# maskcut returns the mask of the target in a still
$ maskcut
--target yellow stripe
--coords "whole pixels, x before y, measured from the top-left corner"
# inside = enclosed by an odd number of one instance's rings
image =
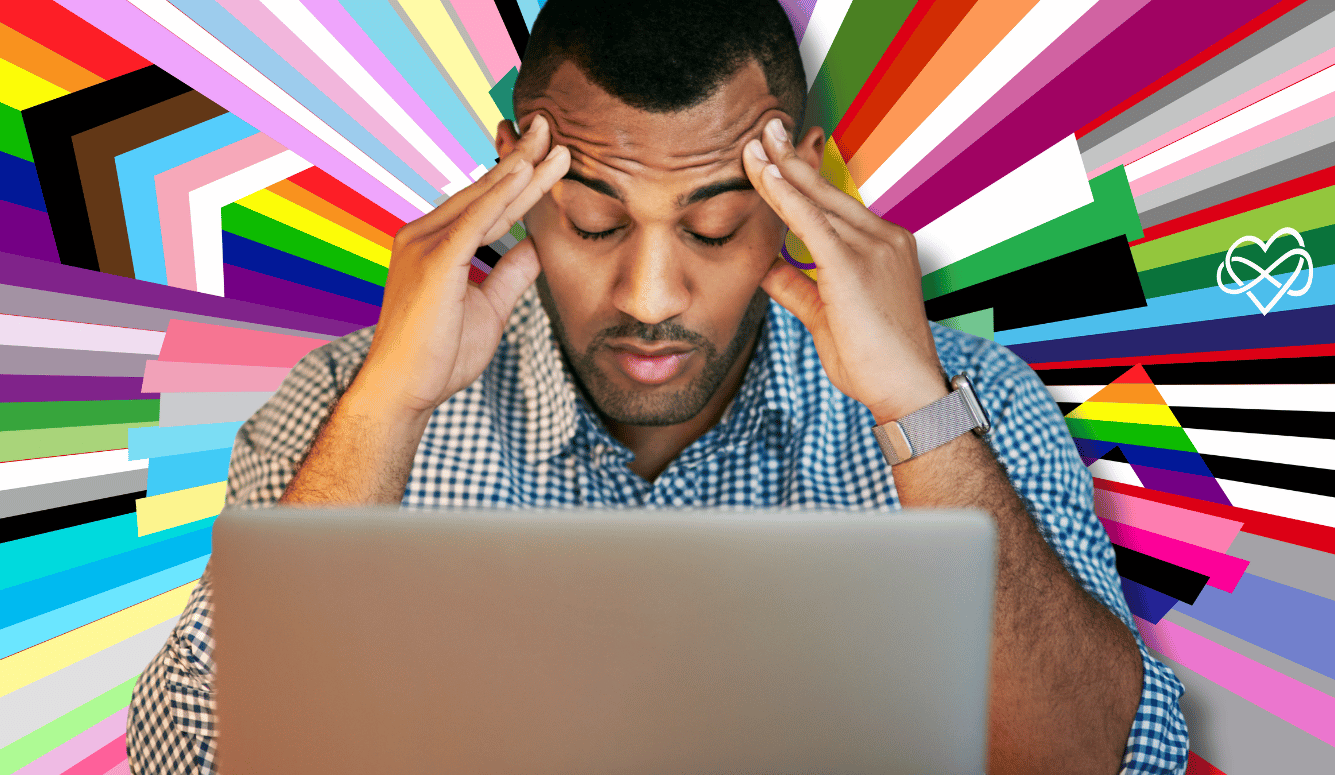
[[[226,494],[226,481],[161,494],[136,500],[138,535],[143,536],[218,515],[224,506]]]
[[[1068,418],[1180,427],[1179,423],[1167,405],[1155,404],[1101,402],[1090,401],[1080,405],[1065,416]]]
[[[493,139],[498,125],[503,117],[490,94],[490,84],[472,55],[467,44],[440,0],[400,0],[400,5],[409,16],[419,32],[482,123],[484,131]]]
[[[827,140],[820,170],[820,174],[835,187],[857,200],[860,204],[864,204],[858,190],[835,142],[832,137]],[[785,245],[789,254],[795,261],[808,264],[814,262],[808,248],[791,230],[785,237]],[[802,270],[813,279],[817,279],[817,269]]]
[[[0,59],[0,102],[18,110],[23,110],[65,95],[68,91],[37,76],[19,67],[4,59]]]
[[[391,251],[340,225],[284,198],[265,188],[237,201],[240,205],[383,266],[389,266]]]
[[[113,645],[181,614],[196,582],[191,582],[0,660],[0,696],[5,696]]]

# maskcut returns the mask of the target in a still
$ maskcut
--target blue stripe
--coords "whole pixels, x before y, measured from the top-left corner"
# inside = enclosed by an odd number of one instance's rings
[[[382,304],[384,287],[358,278],[235,234],[224,231],[222,235],[224,263],[234,266],[377,306]]]
[[[1124,577],[1120,577],[1122,588],[1129,608],[1133,614],[1152,623],[1158,623],[1163,617],[1178,601],[1170,596],[1140,584]]]
[[[147,477],[147,492],[149,497],[218,482],[227,479],[231,451],[229,447],[190,453],[154,457],[150,458]]]
[[[1122,443],[1118,445],[1129,464],[1204,476],[1213,478],[1213,474],[1206,465],[1199,453],[1134,445]]]
[[[24,159],[0,151],[0,200],[37,210],[47,212],[39,181],[35,171],[35,164]]]
[[[134,460],[220,449],[230,450],[242,421],[169,427],[129,428],[128,439],[129,459]],[[135,433],[135,431],[150,431],[147,433]]]

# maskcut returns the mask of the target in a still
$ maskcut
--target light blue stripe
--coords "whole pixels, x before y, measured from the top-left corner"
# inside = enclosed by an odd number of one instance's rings
[[[344,4],[345,9],[390,61],[429,108],[445,125],[475,162],[489,168],[494,166],[495,148],[490,138],[477,124],[471,114],[411,33],[386,0],[374,2],[352,2]]]
[[[359,148],[399,180],[428,201],[434,200],[442,194],[320,90],[233,16],[212,0],[173,0],[173,4],[225,45],[302,104],[341,135]]]
[[[143,536],[138,536],[137,513],[128,514],[20,539],[0,544],[0,590],[172,538],[210,526],[212,517]]]
[[[238,430],[243,422],[233,422],[167,427],[131,428],[128,437],[129,459],[133,460],[191,453],[217,449],[231,448]],[[149,433],[134,433],[134,431],[153,431]]]
[[[147,497],[222,481],[227,478],[231,452],[230,447],[206,451],[150,458],[147,481]]]
[[[531,30],[539,11],[540,7],[539,3],[534,0],[517,0],[517,3],[528,28]]]
[[[1260,314],[1259,310],[1246,294],[1229,295],[1213,284],[1207,288],[1151,298],[1146,307],[1124,310],[1069,320],[995,332],[995,341],[1006,346],[1075,337]],[[1276,303],[1271,312],[1319,307],[1335,304],[1335,264],[1316,268],[1309,289],[1301,296],[1287,296]],[[1268,303],[1279,290],[1264,280],[1253,289],[1261,303]],[[1291,273],[1274,276],[1282,285]],[[1299,277],[1294,287],[1299,287],[1306,282],[1306,277]]]
[[[167,285],[162,236],[154,176],[257,133],[256,129],[231,113],[222,115],[117,156],[116,164],[134,271],[136,279]]]
[[[209,554],[146,577],[13,625],[0,630],[0,659],[6,657],[144,601],[199,578],[206,566]]]

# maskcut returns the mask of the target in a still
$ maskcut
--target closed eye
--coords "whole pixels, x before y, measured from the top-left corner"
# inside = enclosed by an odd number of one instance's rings
[[[622,227],[619,227],[600,232],[589,232],[571,224],[572,229],[583,239],[594,240],[602,239],[612,235]]]
[[[618,227],[600,232],[590,232],[579,228],[572,223],[571,227],[577,235],[586,240],[596,240],[603,239],[610,236],[622,228]],[[706,245],[711,246],[720,246],[726,244],[735,236],[736,232],[722,237],[709,237],[689,232],[693,238]]]

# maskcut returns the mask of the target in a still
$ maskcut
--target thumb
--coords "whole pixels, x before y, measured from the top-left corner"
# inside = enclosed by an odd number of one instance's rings
[[[809,330],[813,330],[813,326],[821,306],[821,300],[817,283],[800,270],[788,263],[783,257],[779,255],[761,282],[761,286],[769,296],[797,317]]]
[[[535,280],[541,270],[532,238],[527,236],[504,254],[479,288],[485,294],[499,319],[504,320],[509,317],[519,298]]]

